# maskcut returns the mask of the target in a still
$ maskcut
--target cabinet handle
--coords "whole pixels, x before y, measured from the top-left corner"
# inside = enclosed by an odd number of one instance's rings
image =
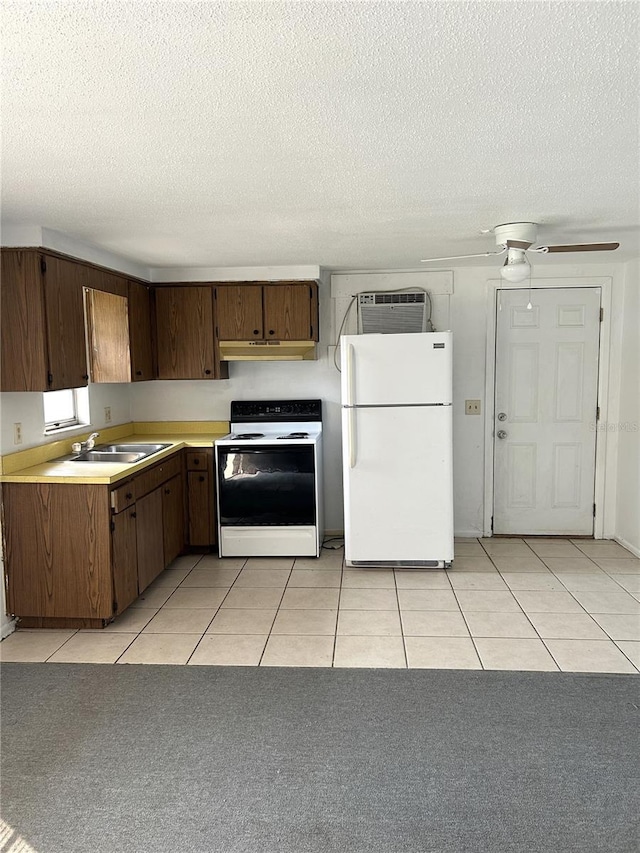
[[[168,495],[172,492],[171,491],[168,487],[166,490],[165,488],[165,494]]]
[[[82,377],[83,380],[88,380],[89,378],[88,374],[83,374]]]
[[[275,331],[273,330],[269,330],[269,335],[274,335],[275,333]]]
[[[127,493],[126,492],[125,499],[129,500],[132,499],[133,495],[132,493]]]
[[[196,458],[196,459],[193,460],[193,464],[195,465],[199,465],[200,464],[200,460]]]
[[[205,477],[203,476],[201,476],[197,479],[199,479],[199,482],[203,482],[205,481]]]
[[[204,375],[210,375],[212,371],[209,369],[205,369],[204,373],[206,374]]]
[[[142,375],[142,371],[141,370],[137,370],[136,372],[136,376],[140,376]]]
[[[131,518],[136,518],[137,516],[136,512],[132,512],[131,514]]]
[[[259,330],[258,329],[254,329],[253,332],[254,335],[258,335],[259,334]]]

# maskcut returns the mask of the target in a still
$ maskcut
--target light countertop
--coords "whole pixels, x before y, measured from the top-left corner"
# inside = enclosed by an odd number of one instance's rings
[[[134,463],[92,462],[74,462],[69,460],[69,454],[4,474],[0,478],[0,482],[11,483],[43,483],[114,484],[165,459],[182,448],[212,448],[215,440],[221,438],[228,433],[228,429],[216,431],[180,434],[148,433],[133,432],[117,438],[119,443],[161,443],[171,445],[165,449]],[[97,442],[96,447],[106,442],[101,439]]]

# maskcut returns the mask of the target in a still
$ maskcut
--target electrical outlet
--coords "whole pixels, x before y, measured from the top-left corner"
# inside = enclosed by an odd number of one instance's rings
[[[105,423],[110,423],[111,421],[111,407],[109,406],[105,406],[104,409],[104,419]]]
[[[465,415],[481,415],[481,402],[479,399],[471,400],[465,400]]]
[[[22,434],[22,424],[18,422],[14,424],[14,444],[18,445],[22,443],[23,439]]]

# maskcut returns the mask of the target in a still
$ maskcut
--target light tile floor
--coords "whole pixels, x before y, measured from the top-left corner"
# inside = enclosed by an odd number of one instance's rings
[[[219,559],[212,555],[179,557],[126,612],[102,631],[19,630],[0,643],[0,661],[178,664],[199,665],[430,668],[636,673],[640,667],[640,560],[612,541],[546,539],[456,539],[456,556],[452,570],[356,570],[343,568],[343,551],[324,550],[320,559]]]

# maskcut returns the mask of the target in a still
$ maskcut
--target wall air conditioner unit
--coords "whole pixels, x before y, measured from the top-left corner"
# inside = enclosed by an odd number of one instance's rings
[[[375,333],[390,334],[427,332],[431,330],[430,313],[430,301],[427,293],[422,291],[415,292],[375,292],[358,294],[358,334],[370,334]]]

